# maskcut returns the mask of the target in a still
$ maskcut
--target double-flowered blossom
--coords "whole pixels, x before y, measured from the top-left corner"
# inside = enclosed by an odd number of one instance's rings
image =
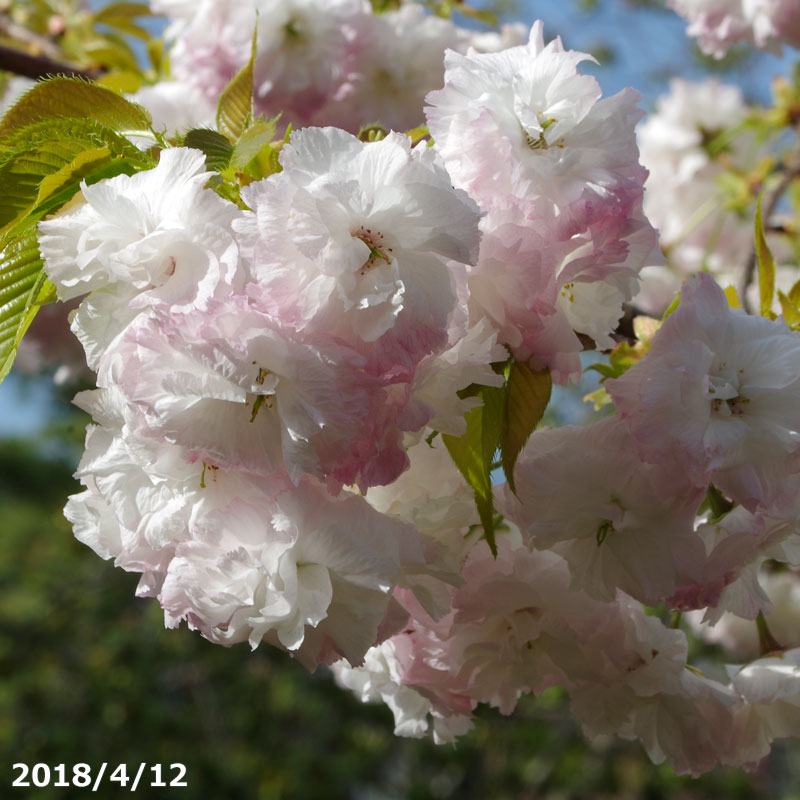
[[[750,316],[728,304],[725,294],[710,276],[703,274],[685,281],[677,310],[667,318],[654,338],[648,354],[620,379],[607,382],[607,387],[644,460],[654,464],[681,464],[686,475],[700,487],[711,481],[751,511],[761,510],[782,518],[796,514],[796,482],[791,476],[800,471],[800,337],[782,321]]]
[[[214,295],[227,293],[238,279],[239,255],[231,227],[240,210],[205,187],[211,173],[206,170],[203,153],[186,148],[163,150],[157,168],[130,176],[122,175],[82,189],[83,202],[40,224],[39,244],[50,280],[56,285],[59,299],[66,300],[92,292],[81,303],[72,327],[85,348],[89,366],[98,370],[99,360],[110,344],[142,310],[151,307],[183,311],[195,308],[203,309]]]
[[[686,18],[690,24],[687,31],[688,35],[697,37],[699,45],[704,52],[721,59],[732,45],[739,42],[746,42],[773,52],[780,52],[782,43],[800,48],[800,17],[795,0],[669,0],[668,6]]]
[[[538,22],[532,27],[529,43],[494,53],[446,53],[445,87],[427,96],[426,117],[437,146],[457,186],[468,189],[483,208],[490,206],[494,196],[535,198],[568,209],[588,193],[594,201],[626,188],[640,187],[646,173],[639,163],[633,127],[643,114],[636,106],[640,96],[631,89],[602,100],[600,87],[593,77],[580,74],[576,65],[592,57],[580,52],[564,50],[560,37],[544,45],[542,24]]]
[[[550,368],[556,381],[563,383],[581,372],[577,354],[583,345],[577,333],[590,338],[600,347],[610,346],[608,336],[622,315],[622,304],[637,292],[639,270],[654,260],[655,232],[642,213],[643,183],[648,172],[639,164],[634,129],[642,113],[636,106],[639,96],[630,89],[603,100],[596,79],[578,72],[578,65],[590,56],[564,49],[559,38],[544,44],[541,22],[533,26],[528,43],[493,53],[446,54],[445,88],[428,95],[427,120],[438,149],[456,186],[466,189],[486,213],[481,222],[483,237],[478,263],[469,273],[472,313],[491,319],[501,338],[519,358]]]
[[[703,493],[670,467],[642,464],[636,456],[634,440],[617,416],[588,426],[566,426],[534,434],[528,449],[522,453],[515,473],[519,502],[507,490],[504,505],[507,514],[519,527],[525,540],[533,547],[558,552],[569,564],[575,585],[599,600],[612,601],[618,588],[646,604],[655,605],[673,593],[677,584],[694,577],[702,561],[703,547],[693,528],[693,521]]]
[[[405,136],[396,133],[369,145],[336,128],[309,128],[296,133],[281,155],[282,172],[245,190],[243,194],[254,213],[234,226],[252,255],[254,282],[250,293],[256,305],[309,336],[322,333],[364,353],[374,374],[413,368],[425,356],[446,343],[449,317],[456,304],[456,273],[476,260],[479,237],[477,207],[464,192],[454,189],[435,152],[422,143],[413,149]]]

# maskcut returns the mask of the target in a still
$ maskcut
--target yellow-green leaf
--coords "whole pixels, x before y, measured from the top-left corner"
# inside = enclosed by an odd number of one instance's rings
[[[785,294],[781,290],[777,290],[777,294],[781,307],[783,316],[787,324],[792,327],[796,326],[800,321],[800,310],[794,302]]]
[[[550,399],[552,384],[550,373],[547,369],[535,371],[523,362],[513,361],[510,367],[505,395],[505,412],[503,418],[503,424],[501,448],[502,464],[510,489],[516,494],[514,475],[515,465],[520,452],[543,415]]]
[[[0,254],[0,382],[9,373],[19,342],[39,307],[34,303],[40,296],[45,280],[42,261],[38,248],[35,226],[30,226],[22,235],[7,241]]]
[[[792,287],[789,292],[788,296],[791,302],[796,306],[800,308],[800,281],[797,281]]]
[[[56,77],[38,83],[19,99],[0,122],[0,138],[16,133],[33,124],[58,118],[69,118],[93,120],[100,125],[127,136],[141,136],[152,137],[150,115],[145,109],[129,101],[115,91],[77,78]]]
[[[70,162],[54,173],[44,178],[40,184],[36,204],[41,203],[68,186],[79,182],[98,167],[111,160],[111,153],[108,148],[104,147],[83,151]]]
[[[760,304],[760,314],[766,317],[775,318],[772,309],[772,304],[775,291],[775,279],[776,267],[775,262],[766,240],[762,216],[762,205],[763,193],[758,198],[755,221],[755,245],[758,268],[758,277]]]
[[[497,554],[494,525],[494,514],[491,475],[491,465],[494,455],[500,447],[503,426],[504,388],[480,386],[477,393],[483,400],[483,404],[470,409],[465,416],[467,430],[463,436],[442,435],[443,440],[455,464],[474,492],[476,505],[487,542],[493,554]]]
[[[270,121],[262,121],[257,123],[244,132],[234,146],[230,162],[231,167],[240,170],[245,169],[259,154],[263,148],[270,146],[275,134],[275,120]]]
[[[219,132],[226,136],[231,142],[236,142],[244,132],[253,117],[253,73],[256,51],[256,32],[254,31],[250,58],[246,65],[235,76],[223,91],[219,99],[217,111],[217,125]]]

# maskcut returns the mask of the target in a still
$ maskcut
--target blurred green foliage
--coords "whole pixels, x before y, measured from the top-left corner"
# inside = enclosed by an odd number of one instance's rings
[[[43,799],[88,797],[89,790],[49,788],[10,789],[13,762],[69,765],[87,761],[94,768],[126,762],[132,775],[140,764],[186,764],[188,789],[160,789],[138,786],[137,797],[191,800],[269,800],[303,798],[374,800],[440,798],[495,800],[594,800],[727,798],[793,800],[797,774],[790,751],[780,748],[754,775],[721,769],[697,781],[676,777],[668,766],[652,766],[638,744],[615,741],[587,744],[569,714],[565,697],[556,689],[538,699],[524,698],[513,717],[504,718],[491,709],[480,710],[475,729],[454,747],[393,737],[391,713],[384,707],[363,705],[335,685],[325,670],[311,676],[285,654],[265,647],[251,653],[247,645],[227,649],[211,644],[185,628],[166,632],[156,602],[133,597],[137,577],[123,573],[74,540],[61,511],[66,495],[78,487],[69,476],[75,464],[47,456],[27,442],[0,441],[0,762],[4,765],[0,796]],[[118,798],[124,791],[105,783],[94,797]]]

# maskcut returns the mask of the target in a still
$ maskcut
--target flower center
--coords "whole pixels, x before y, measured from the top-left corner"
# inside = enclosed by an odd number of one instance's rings
[[[362,277],[380,261],[391,265],[393,249],[384,243],[384,237],[382,233],[362,226],[351,234],[352,237],[361,241],[369,248],[369,255],[367,259],[359,269],[359,273]]]
[[[742,416],[751,400],[740,394],[739,385],[743,370],[736,370],[728,369],[726,363],[721,363],[715,374],[706,376],[705,383],[705,395],[711,402],[711,412],[723,416]]]
[[[557,121],[555,117],[547,117],[542,120],[543,114],[538,112],[539,123],[542,130],[538,132],[538,136],[534,136],[527,130],[523,128],[527,146],[532,150],[536,151],[541,150],[546,150],[552,147],[564,148],[565,142],[563,137],[553,142],[548,142],[545,137],[546,130]]]

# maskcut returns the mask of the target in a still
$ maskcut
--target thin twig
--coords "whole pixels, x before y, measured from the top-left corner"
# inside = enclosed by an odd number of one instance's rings
[[[57,61],[62,54],[58,46],[48,37],[41,35],[22,26],[13,21],[9,15],[0,12],[0,30],[4,35],[13,40],[29,45],[34,52],[39,52]]]
[[[63,75],[83,77],[89,79],[97,79],[101,73],[93,70],[84,70],[55,60],[45,56],[35,56],[16,49],[0,45],[0,69],[35,80],[50,75]]]
[[[765,230],[769,230],[770,225],[769,220],[778,202],[791,183],[800,176],[800,158],[787,167],[780,181],[766,199],[762,209],[762,219]],[[748,313],[752,313],[752,308],[746,295],[755,275],[757,262],[757,253],[754,245],[747,260],[739,290],[739,296],[743,309]]]

